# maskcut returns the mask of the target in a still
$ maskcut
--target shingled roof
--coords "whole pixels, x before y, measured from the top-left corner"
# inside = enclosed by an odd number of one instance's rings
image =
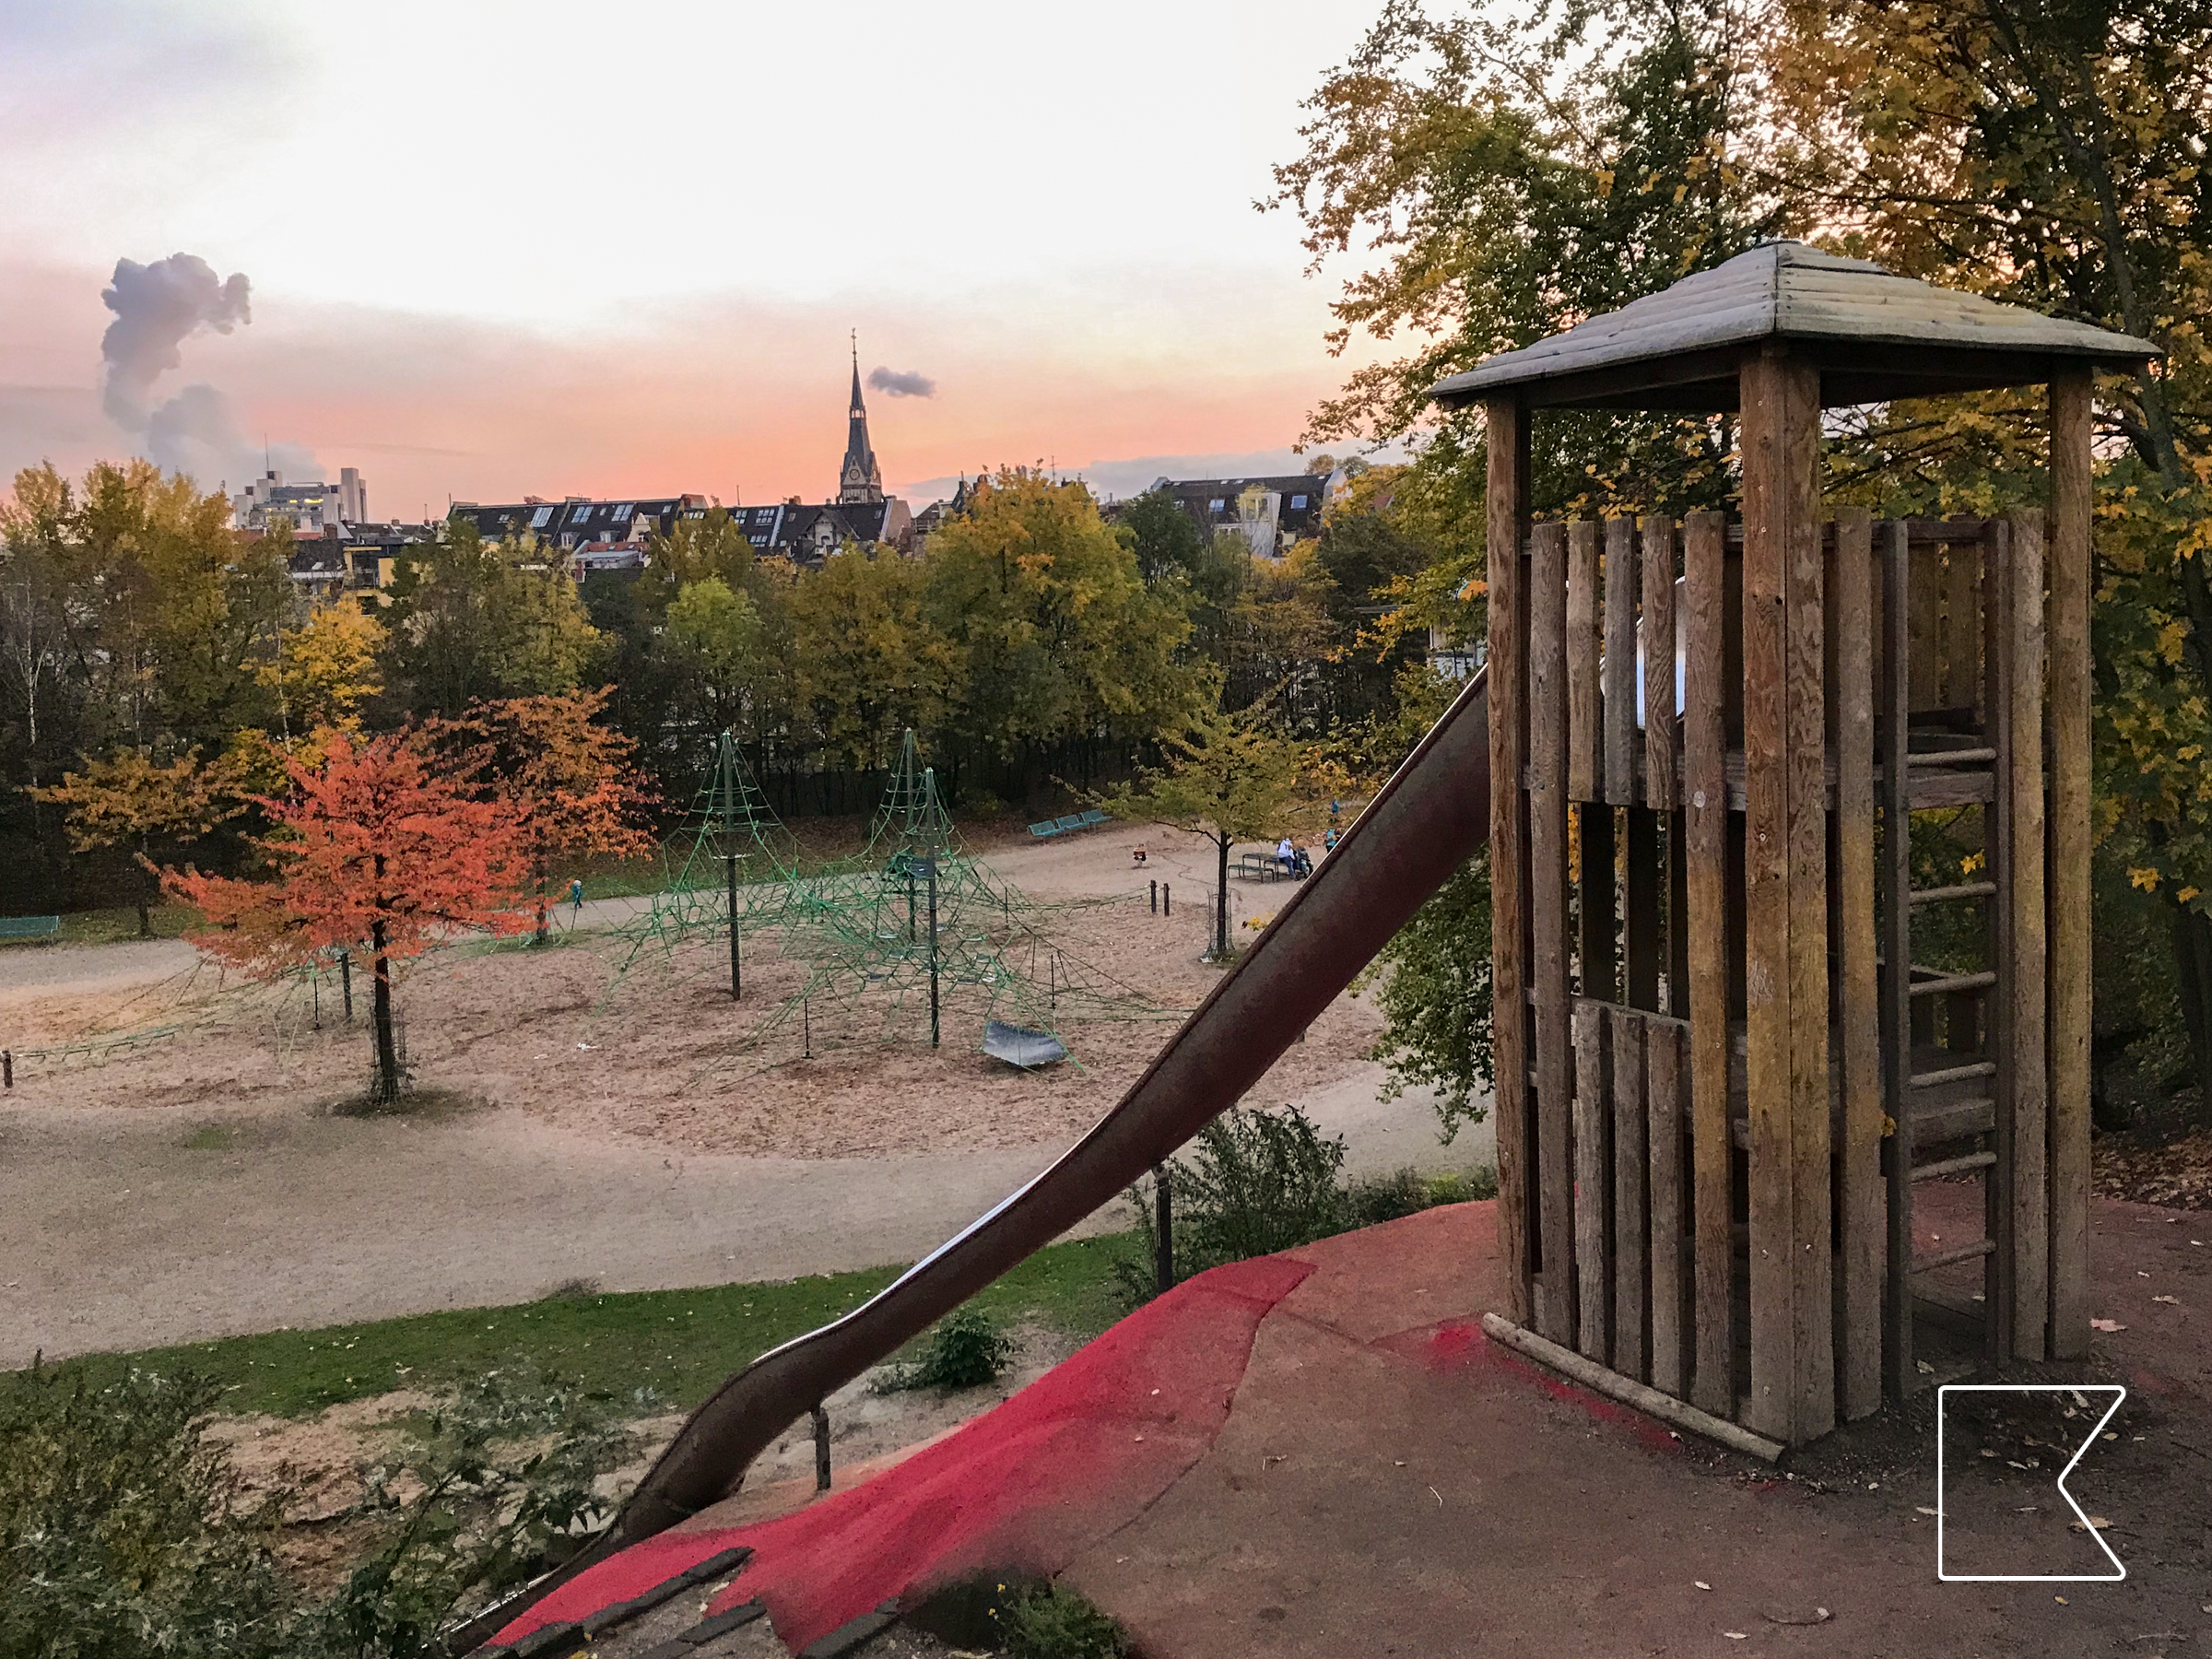
[[[2148,341],[1900,276],[1873,263],[1831,255],[1799,241],[1765,242],[1723,264],[1529,347],[1498,355],[1436,385],[1430,395],[1453,408],[1513,390],[1529,405],[1721,410],[1736,406],[1736,366],[1770,340],[1785,340],[1821,368],[1824,406],[2044,382],[2064,361],[2132,370],[2161,351]]]

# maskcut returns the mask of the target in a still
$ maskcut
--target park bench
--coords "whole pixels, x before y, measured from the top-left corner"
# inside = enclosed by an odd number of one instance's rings
[[[1233,873],[1238,879],[1258,881],[1273,881],[1286,878],[1287,873],[1274,853],[1245,853],[1238,855],[1238,861]]]
[[[57,915],[0,917],[0,941],[53,937],[58,933],[61,918]]]
[[[1040,823],[1033,823],[1029,826],[1029,830],[1032,837],[1039,840],[1048,839],[1061,832],[1061,826],[1055,821],[1049,820]]]
[[[1100,809],[1091,808],[1081,813],[1063,816],[1054,819],[1029,825],[1029,831],[1034,839],[1041,840],[1064,833],[1071,833],[1101,826],[1111,822],[1110,816]]]

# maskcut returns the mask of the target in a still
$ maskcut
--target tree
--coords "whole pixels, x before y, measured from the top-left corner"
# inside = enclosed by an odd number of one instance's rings
[[[470,519],[461,515],[444,525],[441,540],[413,558],[402,560],[391,589],[392,648],[399,676],[411,685],[418,712],[457,714],[474,701],[513,696],[559,694],[575,690],[600,641],[559,555],[528,534],[486,543]]]
[[[1189,722],[1186,730],[1162,737],[1168,766],[1143,774],[1139,785],[1115,792],[1105,803],[1117,817],[1149,820],[1206,836],[1218,849],[1218,883],[1212,960],[1230,959],[1228,892],[1230,850],[1240,840],[1271,840],[1287,831],[1292,819],[1311,811],[1311,803],[1301,798],[1300,784],[1312,782],[1312,768],[1305,750],[1263,729],[1255,709],[1235,714],[1206,713]]]
[[[312,961],[325,951],[368,945],[373,967],[372,1020],[376,1065],[370,1099],[382,1105],[395,1101],[404,1088],[393,1019],[393,968],[464,931],[516,934],[530,924],[516,906],[530,877],[522,830],[509,805],[482,798],[467,781],[434,768],[418,734],[405,733],[360,740],[337,733],[319,765],[288,762],[288,793],[258,801],[276,830],[253,843],[274,870],[268,879],[241,879],[185,869],[162,871],[167,889],[202,912],[206,925],[188,935],[201,950],[255,977],[271,978]]]
[[[800,700],[830,752],[845,764],[863,769],[888,764],[906,729],[931,730],[941,723],[957,674],[957,653],[925,610],[925,568],[919,561],[856,549],[831,555],[819,571],[802,579],[792,592],[793,654]]]
[[[666,612],[665,637],[668,648],[710,731],[731,730],[740,725],[747,692],[763,674],[762,627],[759,612],[742,588],[735,591],[719,576],[694,579],[681,589]]]
[[[151,937],[150,905],[159,891],[159,874],[151,855],[156,846],[167,851],[194,842],[245,811],[248,804],[238,793],[238,781],[223,764],[203,765],[195,748],[164,766],[154,762],[147,749],[130,749],[107,759],[86,761],[83,771],[65,772],[61,784],[32,789],[37,800],[64,808],[71,844],[79,853],[131,844],[137,865],[147,873],[136,900],[140,936]]]
[[[535,937],[540,944],[548,936],[548,885],[555,860],[605,856],[630,856],[651,851],[655,842],[642,820],[656,799],[635,772],[633,740],[599,722],[614,688],[510,700],[479,705],[459,721],[438,723],[426,731],[426,738],[447,752],[505,808],[517,829],[535,903]]]
[[[341,599],[317,606],[303,624],[278,631],[274,660],[262,665],[258,677],[276,700],[279,730],[288,740],[295,732],[306,735],[324,726],[359,731],[362,707],[383,688],[383,679],[378,659],[386,641],[383,624],[359,606]]]

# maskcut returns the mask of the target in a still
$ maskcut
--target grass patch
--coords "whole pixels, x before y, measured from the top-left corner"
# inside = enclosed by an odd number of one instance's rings
[[[209,1124],[196,1127],[182,1137],[179,1144],[183,1150],[226,1150],[237,1146],[240,1133],[234,1124]]]
[[[316,1330],[285,1331],[74,1360],[96,1388],[139,1371],[169,1376],[193,1371],[217,1384],[223,1411],[301,1418],[339,1403],[406,1388],[451,1384],[521,1360],[575,1382],[582,1389],[625,1398],[650,1387],[668,1409],[689,1409],[728,1374],[761,1353],[849,1312],[894,1279],[901,1268],[885,1267],[776,1283],[739,1284],[675,1291],[580,1295],[569,1285],[541,1301],[493,1309],[456,1310]],[[1088,1340],[1120,1316],[1111,1262],[1129,1248],[1124,1237],[1110,1236],[1049,1245],[976,1298],[971,1305],[1001,1321],[1032,1318],[1077,1340]]]

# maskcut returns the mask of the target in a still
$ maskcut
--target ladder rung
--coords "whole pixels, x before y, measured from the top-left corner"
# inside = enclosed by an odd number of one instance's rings
[[[1983,1061],[1912,1076],[1907,1080],[1908,1088],[1930,1088],[1978,1077],[1994,1076],[1997,1068],[1994,1061]]]
[[[1914,1182],[1994,1167],[1996,1158],[1994,1152],[1982,1151],[1947,1159],[1912,1169],[1910,1172],[1910,1180]]]
[[[1952,1247],[1925,1255],[1914,1256],[1911,1270],[1916,1274],[1927,1272],[1959,1262],[1994,1253],[1995,1247],[1994,1240],[1984,1238],[1971,1242]]]
[[[1909,896],[1911,905],[1915,906],[1925,904],[1994,897],[1998,890],[1994,882],[1979,882],[1912,891]]]
[[[1908,767],[1940,767],[1987,763],[1995,759],[1997,751],[1993,747],[1962,748],[1964,749],[1908,752],[1907,758]]]
[[[1998,978],[1993,971],[1973,973],[1947,975],[1913,982],[1909,987],[1909,994],[1913,996],[1951,994],[1994,987]]]

